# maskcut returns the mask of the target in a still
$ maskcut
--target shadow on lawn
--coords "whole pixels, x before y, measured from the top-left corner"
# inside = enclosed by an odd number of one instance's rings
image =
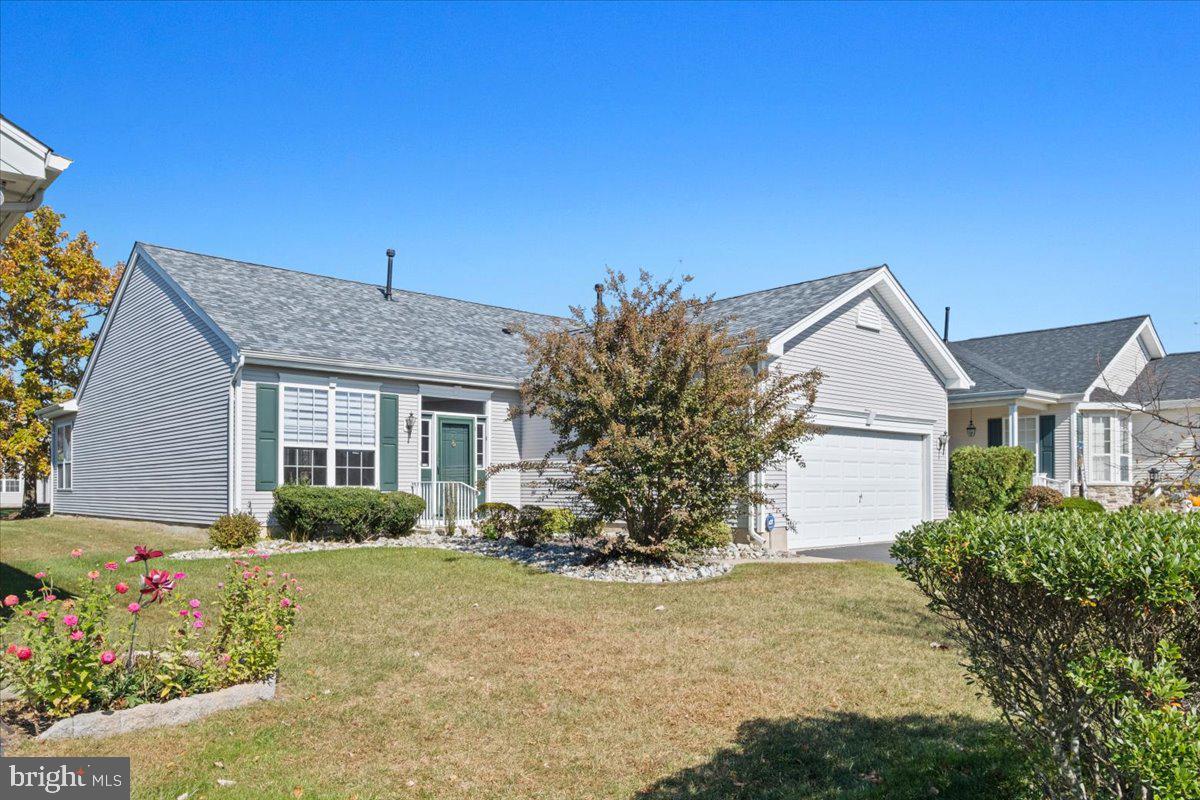
[[[29,574],[6,563],[0,562],[0,598],[10,594],[17,595],[24,603],[27,592],[32,591],[36,594],[42,585],[40,581]],[[64,599],[73,596],[70,592],[56,586],[55,591],[57,596]],[[6,607],[0,607],[0,619],[5,618],[11,614],[11,609]]]
[[[813,800],[829,798],[938,798],[942,800],[1013,800],[1023,796],[1024,758],[999,724],[988,724],[960,716],[937,717],[917,715],[878,719],[850,713],[834,713],[810,719],[748,720],[739,727],[737,743],[716,753],[709,761],[664,778],[636,795],[636,800],[750,800]]]

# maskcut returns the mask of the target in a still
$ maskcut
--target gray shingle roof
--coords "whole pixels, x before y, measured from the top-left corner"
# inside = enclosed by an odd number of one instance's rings
[[[985,392],[1035,390],[1063,394],[1083,393],[1148,317],[1144,315],[1109,321],[950,342],[951,350],[977,384],[971,390],[952,391],[952,397],[964,397]]]
[[[812,280],[716,300],[710,305],[709,314],[734,318],[729,328],[736,332],[754,329],[761,338],[769,339],[777,335],[876,272],[887,267],[882,265]]]
[[[519,335],[503,333],[503,328],[520,323],[538,331],[566,321],[560,318],[403,290],[394,290],[392,302],[384,301],[381,286],[243,262],[142,243],[143,250],[182,287],[241,349],[304,357],[325,358],[412,369],[428,369],[516,379],[527,374],[523,342]]]
[[[1128,402],[1153,402],[1159,400],[1176,400],[1200,398],[1200,351],[1171,354],[1151,362],[1146,366],[1122,399]]]

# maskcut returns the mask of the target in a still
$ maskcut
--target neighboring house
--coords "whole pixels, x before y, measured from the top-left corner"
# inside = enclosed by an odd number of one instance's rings
[[[4,239],[21,216],[41,206],[45,190],[72,162],[60,155],[6,118],[0,116],[0,242]]]
[[[1181,428],[1173,430],[1142,409],[1185,416],[1200,407],[1200,361],[1195,354],[1167,355],[1148,315],[1110,321],[956,341],[949,346],[975,382],[973,388],[950,392],[950,447],[1012,445],[1025,447],[1035,454],[1035,482],[1099,500],[1112,509],[1132,502],[1132,483],[1144,478],[1156,460],[1146,447],[1152,437],[1173,437],[1177,447],[1195,447],[1180,438]]]
[[[542,457],[555,441],[546,420],[519,414],[518,384],[528,371],[516,323],[538,330],[568,323],[559,318],[137,243],[130,257],[75,399],[40,411],[54,426],[52,510],[62,513],[206,524],[229,510],[249,510],[268,523],[274,488],[284,482],[366,486],[419,493],[428,501],[427,523],[438,517],[452,493],[462,517],[482,498],[513,504],[568,505],[572,498],[549,495],[536,474],[508,471],[493,476],[480,494],[474,481],[489,465]],[[947,514],[947,391],[971,387],[970,378],[885,265],[717,301],[713,313],[731,314],[769,340],[770,366],[799,372],[816,366],[824,372],[815,415],[829,431],[804,446],[805,467],[788,462],[749,479],[767,488],[775,506],[754,509],[742,521],[748,532],[780,548],[886,540],[917,522]]]
[[[24,476],[21,467],[16,467],[14,471],[9,471],[6,467],[0,466],[0,508],[6,509],[13,508],[20,508],[23,504]],[[42,504],[48,503],[49,493],[49,478],[42,478],[36,482],[36,489],[37,503]]]

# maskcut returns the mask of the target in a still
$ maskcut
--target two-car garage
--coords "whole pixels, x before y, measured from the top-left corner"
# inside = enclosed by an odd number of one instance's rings
[[[795,461],[788,463],[787,476],[788,527],[787,544],[788,549],[830,546],[886,541],[928,517],[927,503],[929,467],[928,436],[831,427],[826,433],[804,444],[801,451],[803,466]]]

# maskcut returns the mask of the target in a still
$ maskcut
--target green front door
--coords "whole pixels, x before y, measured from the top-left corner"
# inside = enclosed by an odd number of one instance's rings
[[[438,429],[437,454],[437,481],[455,481],[465,483],[469,485],[473,483],[473,468],[474,462],[472,450],[473,439],[472,422],[467,420],[440,418]]]

